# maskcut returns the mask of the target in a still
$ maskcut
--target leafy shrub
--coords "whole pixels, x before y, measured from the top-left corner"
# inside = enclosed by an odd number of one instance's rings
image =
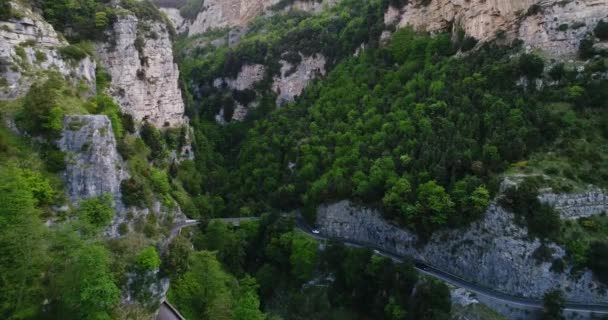
[[[179,11],[180,11],[181,16],[187,19],[192,19],[196,18],[196,17],[201,10],[202,7],[204,3],[204,0],[187,0],[187,1],[184,6],[181,7]]]
[[[121,186],[122,200],[126,206],[145,207],[147,203],[147,195],[144,189],[144,184],[134,178],[129,178],[121,182]]]
[[[141,251],[137,256],[136,260],[136,264],[139,270],[146,271],[150,271],[155,270],[159,268],[161,262],[158,254],[155,248],[151,246],[148,246]]]
[[[561,227],[561,221],[558,212],[549,205],[540,203],[538,199],[538,185],[531,180],[526,179],[517,186],[506,190],[500,200],[501,205],[513,211],[519,219],[524,219],[528,228],[529,235],[537,236],[543,239],[557,240],[559,236]]]
[[[543,309],[539,320],[564,320],[565,318],[563,314],[564,304],[565,306],[565,300],[562,293],[559,289],[555,289],[546,292],[543,297]]]
[[[27,55],[25,49],[21,46],[17,46],[13,49],[15,50],[15,54],[20,58],[22,62],[27,62]]]
[[[45,53],[41,51],[37,50],[35,53],[35,57],[37,62],[39,63],[44,62],[47,60],[47,57]]]
[[[163,170],[155,168],[151,168],[149,178],[152,184],[153,189],[157,192],[164,195],[169,193],[171,190],[171,186],[166,172]]]
[[[0,20],[6,21],[7,20],[10,18],[11,18],[11,7],[9,1],[10,0],[0,0]]]
[[[105,90],[110,85],[112,78],[111,80],[111,76],[99,63],[96,68],[96,89],[98,94],[103,94]]]
[[[148,0],[141,1],[135,0],[122,0],[122,6],[126,9],[134,13],[139,19],[143,20],[164,21],[162,15],[156,6]]]
[[[135,122],[132,115],[127,113],[121,113],[121,117],[123,126],[125,131],[132,134],[136,133]]]
[[[600,20],[596,26],[594,30],[594,32],[595,36],[602,40],[608,40],[608,22],[603,21],[605,20]]]
[[[478,41],[478,40],[473,37],[468,36],[466,37],[465,37],[462,43],[461,50],[464,52],[468,51],[472,49],[477,45]]]
[[[65,35],[72,41],[91,40],[101,39],[103,36],[103,31],[116,20],[114,9],[107,5],[108,0],[36,0],[37,4],[42,11],[46,20]]]
[[[549,72],[549,76],[555,81],[560,81],[565,78],[566,72],[565,67],[563,63],[558,63],[551,68]]]
[[[96,98],[95,105],[95,113],[99,113],[107,115],[110,120],[112,124],[112,128],[116,139],[121,139],[124,134],[123,122],[122,124],[123,117],[119,105],[114,102],[113,98],[107,95],[103,94],[99,94]]]
[[[588,59],[593,57],[596,53],[594,48],[593,47],[594,43],[593,39],[589,37],[584,37],[586,38],[581,39],[579,45],[579,57],[582,59]]]
[[[114,215],[113,202],[112,196],[109,194],[102,195],[104,196],[87,199],[80,202],[78,210],[79,217],[91,225],[97,228],[101,228],[107,226],[111,221]]]
[[[48,180],[44,177],[39,172],[27,169],[21,170],[21,175],[27,185],[33,196],[36,201],[36,206],[43,206],[51,204],[56,194],[55,190],[53,190]]]
[[[53,137],[58,137],[62,128],[63,111],[60,107],[60,91],[63,87],[63,80],[57,75],[52,75],[49,79],[42,84],[34,84],[24,99],[23,105],[23,109],[17,117],[17,121],[30,133],[35,135],[40,134],[44,134]]]
[[[41,152],[41,156],[45,163],[46,168],[49,172],[56,173],[63,171],[66,167],[66,161],[65,163],[66,154],[59,149],[53,144],[46,143],[42,145]]]
[[[93,56],[93,51],[92,44],[87,42],[79,42],[81,43],[74,44],[59,48],[59,52],[64,59],[72,60],[77,62],[80,61],[88,56]]]
[[[536,55],[532,54],[522,54],[519,59],[519,64],[520,72],[524,75],[531,79],[535,79],[541,77],[544,69],[544,63],[542,59]]]
[[[592,243],[591,243],[588,260],[589,266],[599,280],[608,285],[608,242],[604,241],[597,241]]]
[[[151,150],[150,159],[159,159],[163,157],[165,153],[165,146],[160,131],[151,124],[149,122],[145,122],[142,126],[140,130],[140,134],[142,139],[145,143]]]

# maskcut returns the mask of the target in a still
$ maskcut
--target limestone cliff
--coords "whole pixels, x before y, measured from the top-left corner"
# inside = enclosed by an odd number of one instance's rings
[[[277,95],[277,105],[281,105],[287,103],[292,102],[300,95],[310,82],[320,75],[325,75],[325,70],[326,60],[324,56],[317,53],[316,55],[308,57],[301,56],[301,61],[298,65],[294,66],[289,62],[281,60],[280,62],[282,66],[281,68],[280,75],[274,77],[274,80],[272,88]]]
[[[65,176],[66,188],[69,199],[74,202],[93,197],[98,197],[106,193],[112,194],[118,207],[122,207],[120,200],[121,196],[120,189],[120,184],[122,180],[128,177],[124,164],[116,149],[117,144],[112,129],[111,121],[104,115],[80,115],[78,116],[66,116],[64,120],[64,128],[62,136],[58,143],[60,149],[66,153],[66,169]]]
[[[399,228],[384,220],[378,211],[371,209],[357,206],[347,201],[343,201],[334,204],[320,207],[318,211],[317,223],[320,231],[325,235],[372,244],[387,250],[421,259],[436,267],[477,283],[516,295],[539,298],[548,290],[557,287],[561,288],[568,300],[586,302],[607,302],[608,298],[605,287],[594,279],[592,273],[588,271],[576,278],[568,273],[569,267],[563,272],[551,271],[551,262],[539,262],[533,257],[533,253],[541,244],[539,240],[529,240],[526,229],[514,223],[514,215],[494,203],[490,206],[482,219],[461,230],[447,230],[436,232],[423,247],[418,247],[418,238],[414,233]],[[556,195],[548,197],[565,218],[572,218],[573,207],[592,208],[596,213],[608,211],[604,196]],[[551,242],[552,258],[561,258],[565,256],[565,249]],[[570,203],[568,208],[560,203]]]
[[[552,55],[571,55],[577,52],[579,41],[595,27],[599,20],[608,17],[608,0],[579,0],[575,1],[543,0],[434,0],[428,1],[412,0],[403,8],[390,7],[385,15],[385,23],[398,25],[399,27],[410,26],[417,30],[436,32],[444,30],[451,31],[458,27],[462,28],[467,34],[483,42],[498,38],[509,42],[515,39],[521,39],[527,47],[541,49]]]
[[[161,8],[171,20],[179,32],[187,32],[190,36],[203,33],[212,29],[231,27],[244,27],[255,18],[261,15],[272,13],[273,9],[278,10],[299,10],[311,12],[319,12],[327,5],[334,5],[338,0],[296,0],[283,6],[280,4],[291,1],[271,0],[205,0],[202,9],[195,18],[191,20],[185,19],[179,15],[179,10],[172,8]]]
[[[131,114],[138,122],[146,119],[158,127],[171,126],[178,126],[185,123],[184,110],[184,104],[178,83],[179,73],[177,65],[173,60],[172,44],[168,28],[163,21],[140,21],[133,15],[120,16],[114,24],[110,36],[113,40],[99,45],[98,52],[102,64],[112,77],[112,82],[109,92],[119,104],[124,112]]]
[[[11,6],[20,13],[20,18],[13,18],[8,21],[0,21],[0,99],[14,99],[25,95],[34,81],[44,78],[46,72],[55,71],[63,75],[74,83],[84,81],[87,86],[94,88],[96,64],[93,59],[87,57],[79,61],[74,61],[63,58],[58,49],[69,45],[42,17],[20,2],[11,2]]]
[[[280,106],[294,101],[314,79],[325,74],[326,59],[323,55],[317,54],[308,57],[300,54],[301,61],[297,64],[293,65],[285,60],[280,60],[281,69],[279,74],[273,76],[271,89],[277,95],[276,104]],[[238,91],[249,90],[253,90],[256,84],[262,81],[268,76],[266,66],[261,64],[254,64],[252,65],[244,65],[241,69],[236,78],[219,78],[215,79],[213,84],[215,88],[227,88]],[[231,121],[242,121],[246,118],[249,109],[257,106],[255,101],[245,106],[237,102]],[[222,124],[224,121],[224,110],[222,109],[215,119]]]

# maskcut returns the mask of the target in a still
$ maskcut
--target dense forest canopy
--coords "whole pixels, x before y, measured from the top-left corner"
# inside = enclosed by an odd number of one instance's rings
[[[312,86],[295,104],[284,107],[255,122],[250,130],[246,124],[233,124],[221,129],[201,118],[194,122],[201,132],[199,137],[205,156],[198,158],[196,166],[184,165],[181,170],[196,170],[202,174],[199,181],[189,181],[184,185],[191,191],[221,195],[220,207],[211,208],[219,214],[255,213],[274,208],[286,209],[316,206],[320,203],[347,198],[381,205],[390,216],[425,233],[448,224],[458,225],[477,219],[484,210],[497,186],[500,176],[511,164],[525,159],[535,152],[550,148],[555,142],[595,133],[581,131],[575,127],[581,122],[602,126],[607,83],[569,73],[562,75],[557,86],[538,89],[532,84],[542,75],[544,62],[535,55],[525,54],[515,59],[511,58],[511,50],[488,46],[473,54],[460,58],[453,57],[455,49],[447,34],[430,38],[404,29],[396,32],[388,46],[367,50],[358,57],[345,59],[323,80]],[[574,178],[602,185],[606,180],[606,172],[600,171],[593,175],[588,172],[576,172]],[[566,112],[556,108],[556,101],[571,106]],[[605,140],[605,131],[589,142]],[[605,161],[600,154],[596,164]]]
[[[530,238],[539,237],[543,243],[533,255],[540,261],[552,262],[552,272],[562,272],[568,262],[575,277],[589,268],[600,281],[608,284],[608,221],[604,215],[563,222],[556,211],[538,200],[539,189],[548,186],[559,192],[577,190],[589,184],[608,188],[608,86],[605,53],[596,50],[586,37],[581,42],[580,58],[589,59],[583,68],[542,58],[538,53],[524,51],[517,42],[502,47],[490,42],[480,45],[462,31],[432,35],[384,26],[383,18],[388,5],[404,5],[400,0],[344,0],[321,13],[281,12],[291,1],[279,1],[274,14],[256,19],[235,45],[201,46],[202,42],[229,36],[229,29],[213,30],[196,37],[177,36],[175,49],[194,142],[188,127],[158,129],[148,122],[136,123],[107,93],[111,76],[98,64],[94,92],[85,90],[52,71],[42,76],[22,99],[0,102],[0,316],[5,319],[149,319],[159,306],[152,289],[159,278],[172,280],[167,297],[190,319],[450,319],[450,288],[417,273],[410,261],[398,263],[366,249],[349,248],[336,241],[320,242],[294,229],[294,220],[281,214],[298,208],[312,224],[319,205],[345,199],[380,209],[386,218],[426,238],[439,229],[462,227],[480,218],[498,194],[498,203],[514,213],[519,224],[527,226]],[[118,149],[130,176],[120,183],[121,201],[132,210],[126,222],[117,226],[119,238],[109,240],[104,234],[117,211],[111,193],[87,199],[74,206],[67,205],[63,174],[71,158],[55,145],[64,128],[64,117],[76,114],[106,115],[111,122]],[[122,0],[117,8],[105,0],[38,0],[30,2],[71,44],[57,51],[70,64],[95,55],[94,42],[112,41],[109,28],[124,13],[139,17],[138,33],[151,21],[168,21],[151,1]],[[281,72],[280,59],[296,65],[304,58],[319,54],[326,58],[326,75],[315,80],[294,102],[278,107],[271,80]],[[237,90],[214,86],[216,78],[234,78],[245,65],[264,64],[264,78],[251,89]],[[178,210],[201,223],[164,244],[174,225],[158,207],[168,211]],[[178,8],[183,16],[192,20],[204,4],[202,0],[155,1]],[[545,318],[562,317],[563,298],[558,291],[545,295]],[[229,121],[237,104],[255,104],[243,122],[216,123],[220,109]],[[497,191],[505,173],[529,176],[516,188]],[[260,216],[261,220],[243,223],[237,228],[211,219],[235,216]],[[550,260],[549,240],[564,246],[568,252],[562,259]],[[0,0],[0,21],[19,16],[4,0]],[[192,142],[195,158],[175,162],[177,152]],[[601,20],[592,36],[606,40],[608,24]],[[391,37],[380,42],[382,31],[392,31]],[[140,33],[134,45],[141,48],[144,40]],[[126,295],[138,303],[122,304]]]

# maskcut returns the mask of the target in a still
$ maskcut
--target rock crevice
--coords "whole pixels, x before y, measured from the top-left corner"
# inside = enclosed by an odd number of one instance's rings
[[[135,16],[128,15],[118,19],[114,24],[111,36],[114,40],[99,46],[98,51],[102,65],[106,68],[112,79],[112,83],[109,92],[119,104],[124,112],[131,114],[138,121],[147,120],[158,127],[179,126],[185,123],[184,111],[185,107],[179,86],[179,72],[177,64],[173,60],[172,44],[167,27],[164,23],[155,21],[140,22]],[[137,27],[141,23],[145,23],[149,31],[145,32]]]

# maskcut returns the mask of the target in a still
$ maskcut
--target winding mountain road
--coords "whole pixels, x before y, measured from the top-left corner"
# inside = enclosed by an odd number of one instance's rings
[[[433,277],[457,287],[466,289],[478,295],[482,295],[490,298],[510,305],[538,309],[542,309],[543,305],[542,300],[538,299],[515,296],[492,289],[469,281],[431,266],[420,260],[413,260],[414,266],[417,271],[423,274]],[[329,238],[318,233],[313,233],[313,229],[300,217],[295,219],[295,228],[318,240],[325,241],[334,239],[339,241],[350,247],[367,248],[374,250],[374,253],[391,259],[395,261],[400,262],[411,260],[409,257],[401,255],[395,252],[391,252],[367,243],[360,243],[347,239],[341,239]],[[599,315],[608,315],[608,304],[592,304],[569,302],[566,301],[564,311],[591,313]],[[170,236],[171,239],[177,235],[181,229],[198,224],[198,221],[193,220],[189,220],[175,226],[172,230]],[[260,218],[248,217],[246,218],[237,218],[215,219],[216,220],[238,226],[242,221],[254,221]]]

